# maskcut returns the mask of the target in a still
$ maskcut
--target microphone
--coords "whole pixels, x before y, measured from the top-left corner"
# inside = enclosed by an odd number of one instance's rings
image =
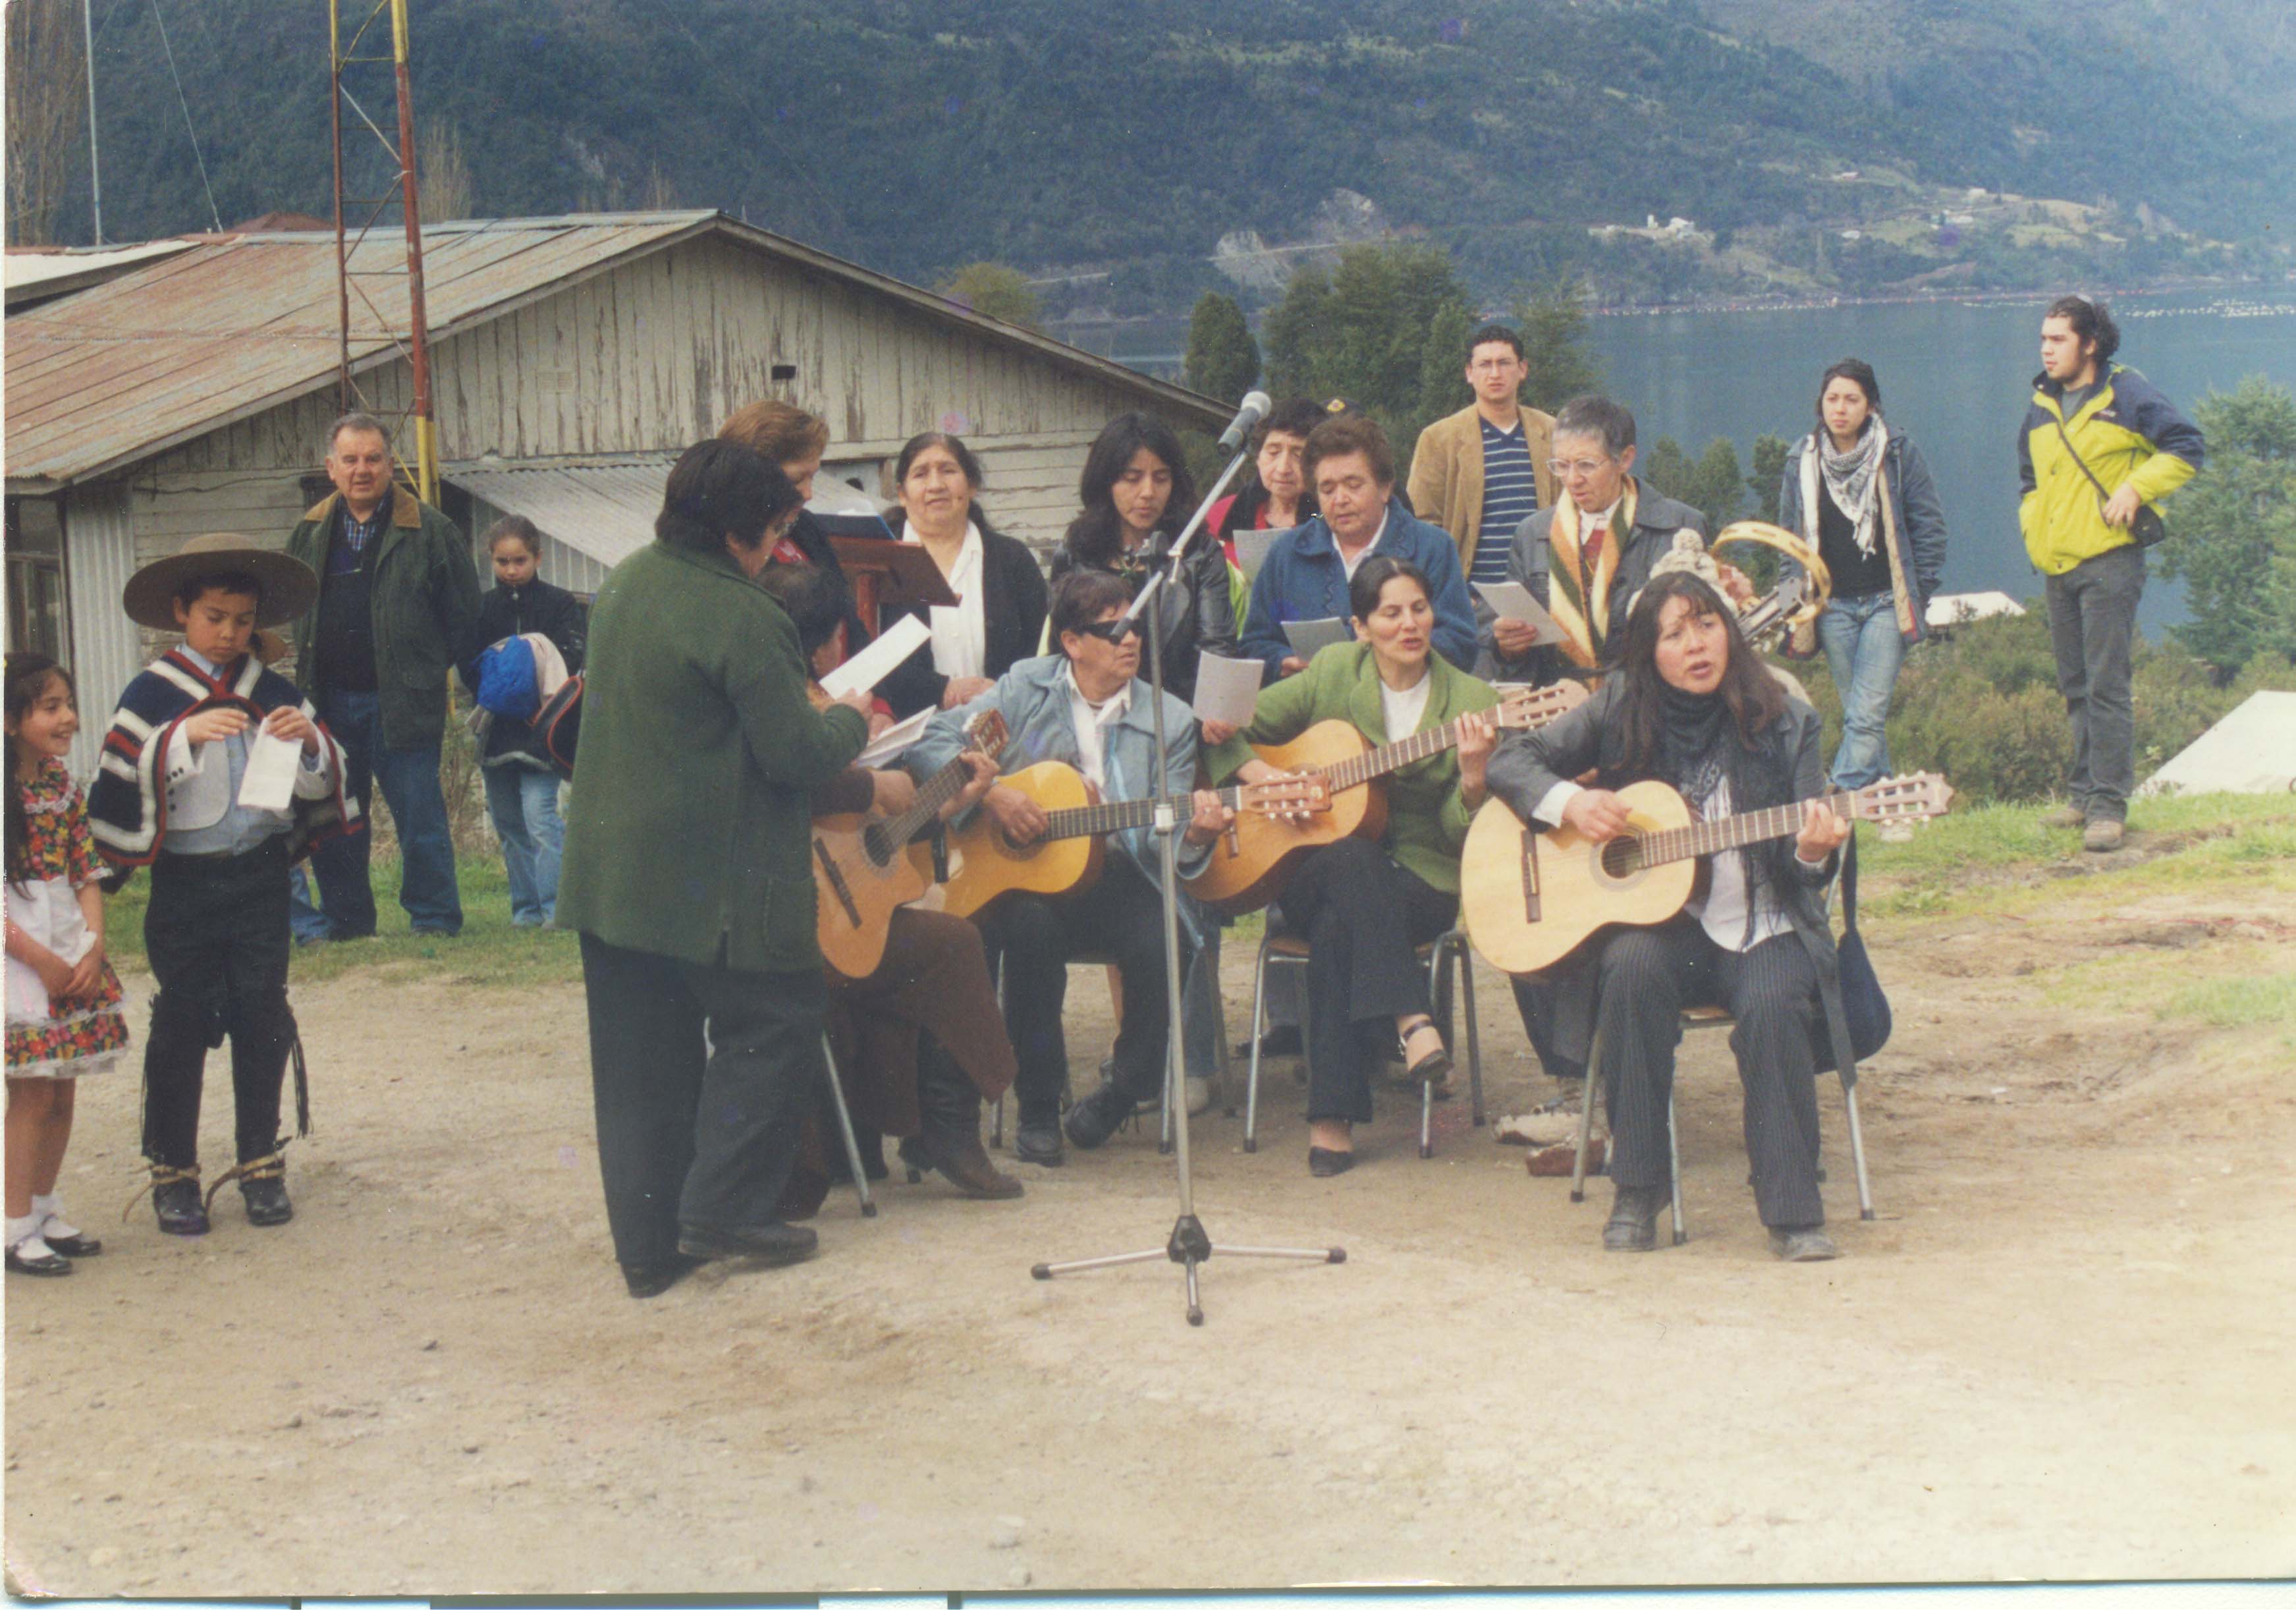
[[[1225,453],[1239,449],[1250,431],[1272,409],[1272,400],[1267,392],[1253,390],[1242,398],[1235,416],[1219,439],[1218,447]]]

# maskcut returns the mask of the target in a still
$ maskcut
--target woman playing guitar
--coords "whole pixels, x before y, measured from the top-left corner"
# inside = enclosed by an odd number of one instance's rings
[[[1609,928],[1546,974],[1557,987],[1557,1037],[1583,1059],[1591,1031],[1599,1030],[1611,1117],[1616,1205],[1603,1233],[1606,1249],[1638,1251],[1654,1247],[1657,1211],[1668,1195],[1667,1111],[1682,1007],[1705,1004],[1726,1006],[1738,1023],[1731,1039],[1745,1094],[1744,1129],[1759,1215],[1780,1257],[1800,1261],[1835,1257],[1818,1190],[1815,1034],[1823,1031],[1819,980],[1834,973],[1833,944],[1820,900],[1849,826],[1816,797],[1824,791],[1817,715],[1784,692],[1744,643],[1729,604],[1694,573],[1662,573],[1642,590],[1627,616],[1618,671],[1588,702],[1543,729],[1509,737],[1488,765],[1489,789],[1525,822],[1569,826],[1597,844],[1628,830],[1628,808],[1611,789],[1652,777],[1670,784],[1706,818],[1804,801],[1800,835],[1712,856],[1705,893],[1658,927]],[[1594,771],[1595,787],[1571,781]]]
[[[1428,578],[1408,561],[1374,553],[1353,573],[1349,596],[1358,643],[1327,646],[1301,674],[1264,690],[1250,727],[1210,754],[1215,781],[1265,782],[1283,775],[1250,748],[1288,742],[1321,719],[1347,719],[1374,745],[1459,719],[1458,744],[1394,773],[1388,780],[1389,822],[1380,841],[1348,838],[1310,852],[1283,893],[1284,916],[1308,937],[1309,1171],[1329,1177],[1353,1166],[1352,1124],[1372,1118],[1371,1080],[1393,1034],[1402,1034],[1411,1074],[1440,1080],[1451,1066],[1430,1014],[1426,975],[1413,949],[1453,924],[1458,904],[1458,854],[1473,809],[1482,803],[1495,728],[1486,714],[1498,701],[1495,690],[1431,653],[1435,620]]]

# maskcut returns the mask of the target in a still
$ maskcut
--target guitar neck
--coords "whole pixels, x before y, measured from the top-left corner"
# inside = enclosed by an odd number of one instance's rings
[[[1642,865],[1656,865],[1721,852],[1763,842],[1793,836],[1800,831],[1806,801],[1797,801],[1774,808],[1692,824],[1683,827],[1635,835]],[[1853,817],[1860,794],[1838,789],[1816,797],[1847,821]]]
[[[1046,813],[1047,826],[1044,837],[1048,840],[1097,835],[1133,830],[1152,826],[1160,801],[1153,798],[1137,801],[1105,801],[1098,804],[1054,810]],[[1216,791],[1222,803],[1231,809],[1241,809],[1242,788],[1233,786]],[[1178,817],[1184,821],[1193,815],[1193,806],[1191,796],[1175,796],[1170,801]]]
[[[1459,722],[1456,720],[1379,746],[1324,769],[1330,788],[1335,792],[1362,785],[1407,765],[1435,756],[1456,745],[1459,736]]]
[[[887,820],[883,832],[893,844],[908,844],[937,818],[941,809],[962,792],[969,774],[962,758],[950,762],[919,786],[913,807]]]

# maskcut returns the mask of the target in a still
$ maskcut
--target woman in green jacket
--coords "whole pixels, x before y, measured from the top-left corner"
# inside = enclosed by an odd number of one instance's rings
[[[1250,725],[1211,754],[1216,780],[1267,781],[1283,774],[1252,753],[1250,745],[1285,743],[1321,720],[1347,720],[1374,746],[1458,720],[1458,743],[1387,776],[1388,824],[1381,841],[1345,840],[1308,855],[1281,897],[1285,919],[1308,938],[1308,999],[1311,1174],[1341,1174],[1353,1164],[1352,1124],[1372,1118],[1371,1080],[1394,1035],[1401,1035],[1411,1075],[1440,1081],[1451,1068],[1430,1012],[1426,974],[1413,949],[1453,925],[1458,907],[1460,852],[1472,812],[1485,798],[1485,768],[1494,747],[1494,689],[1431,653],[1435,619],[1429,579],[1409,561],[1376,554],[1364,562],[1350,581],[1349,602],[1358,642],[1323,649],[1302,673],[1264,691]]]
[[[654,542],[615,567],[591,612],[581,746],[572,783],[556,924],[581,932],[601,1166],[615,1250],[633,1296],[654,1296],[698,1261],[734,1255],[788,1263],[814,1251],[815,1233],[775,1217],[796,1155],[802,1111],[821,1078],[823,990],[809,856],[810,792],[849,765],[866,742],[866,699],[858,694],[815,710],[796,629],[780,604],[753,582],[800,510],[797,491],[779,468],[736,443],[713,439],[688,449],[670,472]]]

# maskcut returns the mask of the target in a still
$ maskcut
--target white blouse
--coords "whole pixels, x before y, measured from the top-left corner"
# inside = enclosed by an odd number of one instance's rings
[[[957,559],[947,579],[960,599],[955,606],[933,605],[929,610],[934,669],[944,678],[983,677],[987,674],[983,587],[984,544],[977,525],[968,521]],[[922,545],[914,528],[905,521],[901,540]]]

